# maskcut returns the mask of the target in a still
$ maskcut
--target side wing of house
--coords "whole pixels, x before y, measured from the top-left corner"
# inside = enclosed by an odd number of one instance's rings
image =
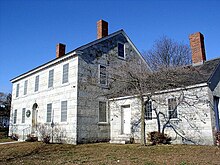
[[[195,86],[187,89],[168,91],[152,96],[152,100],[149,101],[146,105],[146,109],[145,114],[146,118],[145,122],[146,124],[146,137],[151,132],[160,130],[162,132],[163,127],[166,126],[164,130],[166,134],[172,138],[172,143],[185,144],[192,144],[213,145],[212,126],[212,117],[210,112],[209,95],[208,97],[209,88],[205,83],[199,86]],[[135,97],[125,97],[123,98],[116,98],[115,100],[111,100],[110,104],[111,114],[110,118],[111,126],[111,143],[122,143],[131,142],[130,139],[135,142],[140,142],[140,113],[141,111],[140,104]],[[130,117],[125,113],[125,109],[131,114]],[[159,113],[159,116],[155,115]],[[170,121],[167,123],[168,119]],[[125,120],[129,120],[128,122]],[[158,124],[158,120],[160,121]]]
[[[145,63],[142,57],[123,31],[119,31],[114,34],[107,37],[97,43],[88,46],[80,49],[82,53],[79,57],[78,88],[78,97],[77,126],[78,130],[77,135],[77,141],[80,143],[102,141],[109,141],[110,137],[110,126],[111,120],[109,117],[110,115],[108,101],[107,97],[111,90],[109,83],[111,81],[111,76],[115,71],[115,73],[120,71],[122,65],[127,64],[132,68],[136,64],[131,62],[131,58],[135,58],[140,62]]]
[[[47,135],[53,137],[54,142],[59,142],[61,141],[69,143],[76,144],[76,123],[77,101],[77,86],[78,64],[78,56],[70,56],[59,57],[53,61],[43,65],[20,76],[12,80],[13,85],[12,94],[12,108],[10,118],[10,129],[9,136],[16,134],[19,138],[19,140],[25,140],[29,134],[31,136],[36,136],[40,139]]]

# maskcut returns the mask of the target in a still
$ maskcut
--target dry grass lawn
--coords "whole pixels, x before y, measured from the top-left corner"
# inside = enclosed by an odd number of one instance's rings
[[[46,144],[39,142],[24,142],[14,144],[0,145],[0,164],[28,164],[47,165],[64,164],[68,165],[87,164],[94,164],[103,165],[114,164],[131,165],[135,164],[142,165],[152,165],[157,164],[170,165],[179,164],[177,165],[195,164],[204,165],[211,164],[220,165],[220,148],[213,146],[203,146],[181,145],[171,145],[149,146],[144,147],[137,144],[133,144],[119,145],[103,143],[91,144],[76,145],[60,144]]]

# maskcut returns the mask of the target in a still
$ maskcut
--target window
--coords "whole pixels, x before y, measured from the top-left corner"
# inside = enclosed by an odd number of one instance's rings
[[[67,101],[62,101],[61,104],[61,122],[66,122],[67,120]]]
[[[17,110],[14,111],[14,116],[13,123],[16,124],[17,120]]]
[[[35,92],[39,90],[39,75],[35,77]]]
[[[145,113],[147,121],[148,120],[152,120],[152,101],[147,101],[146,105],[145,109],[146,107],[146,112]]]
[[[124,60],[125,57],[124,44],[120,43],[118,43],[118,57],[123,58]]]
[[[19,84],[17,84],[16,89],[16,97],[20,96],[19,95]]]
[[[105,85],[107,85],[107,74],[106,67],[102,65],[100,65],[99,72],[100,72],[99,76],[100,80],[100,84]]]
[[[25,108],[23,108],[22,111],[22,123],[25,123]]]
[[[47,104],[47,117],[46,122],[51,122],[52,112],[52,104],[50,103],[51,104]]]
[[[68,81],[68,76],[69,68],[69,64],[65,64],[64,66],[63,64],[63,76],[62,83],[67,83]]]
[[[27,93],[27,89],[28,81],[27,79],[24,83],[24,95],[28,94]]]
[[[99,122],[107,122],[106,115],[106,102],[99,102]]]
[[[53,87],[54,71],[55,70],[50,70],[49,73],[48,84],[48,88]]]
[[[172,99],[168,99],[168,117],[172,119],[173,118],[177,118],[177,105],[176,98],[170,98]]]

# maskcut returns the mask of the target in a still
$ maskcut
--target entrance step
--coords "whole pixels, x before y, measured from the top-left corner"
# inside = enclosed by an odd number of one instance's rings
[[[117,137],[111,138],[110,143],[114,143],[121,144],[131,143],[131,140],[129,135],[120,135]]]

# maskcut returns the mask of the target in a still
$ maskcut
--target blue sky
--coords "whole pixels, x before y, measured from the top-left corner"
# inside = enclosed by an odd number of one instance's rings
[[[15,77],[46,62],[55,58],[55,50],[56,44],[60,42],[67,45],[66,50],[68,52],[80,46],[96,39],[96,23],[100,18],[109,22],[109,34],[120,29],[124,29],[127,34],[139,50],[141,52],[148,50],[152,47],[154,41],[165,35],[177,41],[189,44],[189,34],[199,31],[204,34],[207,59],[220,57],[220,0],[145,0],[129,0],[125,1],[121,0],[86,0],[31,0],[0,0],[0,60],[1,64],[0,71],[0,92],[11,92],[11,86],[10,79]]]

